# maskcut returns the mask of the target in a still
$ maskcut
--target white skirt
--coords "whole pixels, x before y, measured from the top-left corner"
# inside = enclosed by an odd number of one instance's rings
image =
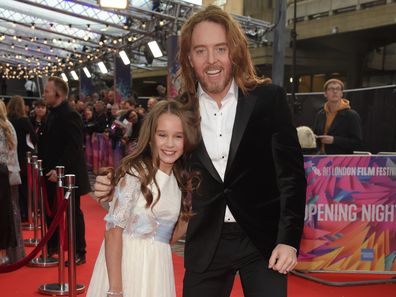
[[[170,246],[171,245],[150,239],[137,239],[123,233],[122,271],[123,297],[176,297],[175,289],[173,266]],[[98,256],[87,292],[87,297],[107,297],[106,293],[109,289],[109,285],[105,257],[105,248],[103,242]]]

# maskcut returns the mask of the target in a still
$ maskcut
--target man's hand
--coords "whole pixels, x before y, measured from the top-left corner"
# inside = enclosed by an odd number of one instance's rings
[[[98,175],[96,178],[94,186],[94,195],[99,199],[102,201],[107,201],[112,200],[112,193],[114,188],[111,182],[113,172],[110,172],[106,174],[108,175]]]
[[[57,182],[57,175],[56,170],[52,169],[54,170],[50,170],[46,175],[47,176],[49,181],[53,182]]]
[[[271,256],[269,260],[269,268],[279,272],[279,273],[286,274],[292,270],[296,265],[297,263],[297,259],[296,250],[292,247],[288,245],[282,244],[278,244],[274,249]]]
[[[321,142],[321,143],[326,144],[332,144],[334,141],[334,137],[330,135],[321,135],[316,137],[319,138]]]

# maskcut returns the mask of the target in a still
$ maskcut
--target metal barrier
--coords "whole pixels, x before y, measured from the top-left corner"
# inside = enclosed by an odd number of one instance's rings
[[[32,192],[30,191],[32,180],[32,170],[31,159],[32,155],[31,152],[27,152],[26,156],[27,160],[27,185],[26,185],[28,189],[27,192],[27,199],[28,219],[27,223],[23,224],[22,225],[22,229],[27,230],[32,230],[34,229],[32,213]]]
[[[291,275],[292,274],[299,277],[312,281],[322,284],[331,286],[344,287],[350,286],[365,285],[385,284],[388,283],[396,283],[396,278],[382,279],[369,280],[353,281],[334,281],[326,280],[322,278],[313,276],[308,274],[315,272],[316,271],[308,271],[295,270],[291,271]]]
[[[75,198],[75,175],[66,175],[65,178],[66,182],[66,186],[68,190],[68,193],[70,193],[68,213],[68,254],[69,268],[68,272],[69,286],[69,296],[76,296],[76,292],[83,293],[85,289],[85,286],[76,283],[76,276],[75,253],[76,249],[75,232],[75,202],[74,204]]]
[[[46,213],[43,191],[43,184],[40,182],[43,176],[42,160],[37,160],[38,174],[38,179],[37,186],[38,184],[39,207],[40,212],[41,232],[41,240],[43,239],[47,231],[46,224],[46,216],[45,211]],[[42,251],[40,256],[30,261],[29,266],[38,267],[52,267],[58,265],[58,260],[54,258],[48,256],[47,242],[43,247]]]
[[[28,169],[31,173],[31,184],[32,188],[30,190],[28,187],[28,191],[30,198],[31,196],[31,201],[33,205],[33,231],[34,235],[33,238],[28,239],[24,240],[25,247],[26,246],[37,246],[39,242],[38,237],[38,231],[39,227],[38,220],[38,201],[37,196],[38,178],[39,174],[38,172],[37,155],[32,155],[30,161],[30,167],[28,164]],[[30,211],[30,215],[32,215],[32,211]],[[29,171],[28,172],[29,175]]]
[[[61,206],[63,212],[65,209],[65,200],[67,200],[67,217],[65,213],[59,214],[60,209],[57,210],[58,227],[59,237],[59,260],[54,258],[48,257],[47,244],[50,234],[47,234],[46,221],[46,204],[49,212],[47,197],[44,195],[45,185],[42,181],[44,177],[42,165],[42,160],[37,160],[37,156],[33,156],[29,153],[27,154],[28,194],[28,204],[29,212],[28,225],[33,225],[34,238],[25,241],[25,245],[36,246],[34,255],[30,255],[15,267],[7,267],[7,271],[21,267],[31,259],[28,266],[39,267],[49,267],[58,265],[58,273],[59,283],[45,284],[39,287],[39,293],[47,295],[64,295],[75,296],[85,291],[85,286],[76,283],[75,244],[75,187],[75,175],[64,175],[65,168],[62,166],[56,166],[57,178],[57,182],[55,202],[57,207]],[[68,237],[68,283],[65,283],[64,271],[65,267],[65,261],[64,252],[66,237],[66,226]],[[45,243],[38,240],[39,216],[41,223],[41,241],[45,239]],[[41,254],[39,257],[32,259],[37,253],[41,248]],[[51,225],[50,233],[57,227]],[[63,182],[64,177],[66,181],[66,187],[64,187]],[[64,188],[67,190],[65,194]]]
[[[75,209],[74,204],[75,196],[75,175],[67,175],[65,176],[67,192],[63,195],[64,191],[63,182],[64,166],[56,166],[58,179],[57,188],[57,198],[68,200],[68,207],[67,211],[68,225],[67,223],[68,235],[68,283],[65,283],[64,278],[64,251],[63,246],[64,242],[62,238],[64,235],[62,225],[64,221],[63,219],[60,220],[59,231],[59,264],[58,271],[59,283],[45,284],[39,287],[39,293],[47,295],[57,295],[61,296],[66,295],[73,297],[84,292],[85,290],[85,286],[81,284],[76,283],[75,247]]]

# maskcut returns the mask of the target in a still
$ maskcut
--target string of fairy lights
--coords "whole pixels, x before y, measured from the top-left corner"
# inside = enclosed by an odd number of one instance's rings
[[[3,77],[9,79],[20,79],[35,76],[42,76],[55,75],[56,73],[69,71],[79,66],[85,65],[96,62],[112,54],[116,54],[126,49],[143,37],[141,34],[128,34],[119,37],[102,34],[94,39],[91,36],[87,35],[82,38],[50,38],[44,37],[15,35],[4,33],[0,33],[0,57],[9,61],[0,66],[0,72]],[[159,19],[157,29],[161,30],[167,22]],[[36,24],[32,24],[31,31],[36,30]],[[81,39],[90,43],[81,45]],[[86,24],[87,28],[91,28],[91,24]],[[146,24],[142,24],[142,29],[145,29]],[[72,29],[72,23],[67,26]],[[127,24],[124,29],[128,29]]]

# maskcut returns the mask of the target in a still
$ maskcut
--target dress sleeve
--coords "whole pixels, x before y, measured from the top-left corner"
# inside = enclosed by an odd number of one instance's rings
[[[140,189],[140,182],[138,178],[127,173],[118,183],[114,191],[114,197],[110,205],[109,211],[105,218],[106,224],[106,231],[117,226],[125,229],[128,224],[129,220],[133,218],[132,214],[133,210],[136,205],[141,192]]]

